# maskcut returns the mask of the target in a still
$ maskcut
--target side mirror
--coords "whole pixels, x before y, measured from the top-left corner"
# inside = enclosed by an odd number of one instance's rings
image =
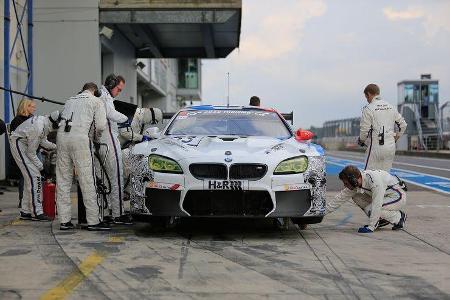
[[[311,132],[311,131],[299,129],[295,132],[295,139],[298,141],[306,141],[310,140],[314,137],[314,133]]]
[[[148,136],[153,139],[156,139],[160,137],[161,136],[161,132],[159,128],[157,127],[150,127],[146,129],[145,129],[143,133],[143,135]]]

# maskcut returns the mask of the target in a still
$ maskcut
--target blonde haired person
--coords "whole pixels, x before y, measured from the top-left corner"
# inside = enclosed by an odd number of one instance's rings
[[[36,110],[36,103],[33,99],[24,98],[20,102],[17,108],[16,114],[10,124],[10,132],[16,131],[16,128],[28,119],[33,116]],[[20,175],[19,182],[19,202],[18,207],[20,208],[23,197],[24,179],[22,175]]]
[[[33,116],[36,110],[36,104],[34,100],[25,98],[20,101],[19,106],[18,106],[16,115],[12,121],[11,120],[10,128],[11,132],[13,131],[21,124],[29,118]]]

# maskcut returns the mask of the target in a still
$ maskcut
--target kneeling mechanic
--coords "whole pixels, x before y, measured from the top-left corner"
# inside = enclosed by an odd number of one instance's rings
[[[371,233],[377,228],[393,224],[392,230],[398,230],[404,228],[406,221],[406,214],[402,210],[406,203],[406,187],[404,183],[396,177],[383,170],[370,170],[360,171],[356,166],[348,165],[339,173],[339,178],[343,183],[345,187],[332,201],[327,201],[326,210],[327,214],[332,212],[341,206],[344,202],[352,200],[362,209],[369,218],[369,224],[359,228],[358,233]]]

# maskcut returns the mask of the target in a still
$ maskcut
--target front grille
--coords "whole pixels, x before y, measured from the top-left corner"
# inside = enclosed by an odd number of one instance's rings
[[[226,165],[220,164],[191,164],[189,167],[191,173],[195,178],[200,179],[222,179],[226,180],[227,178],[227,169]]]
[[[187,194],[183,203],[183,207],[191,216],[208,217],[245,217],[266,216],[273,208],[273,204],[270,195],[267,191],[204,191],[192,190],[187,192]]]
[[[233,164],[230,168],[230,179],[241,179],[254,180],[258,180],[265,176],[265,175],[267,171],[267,166],[263,164]]]

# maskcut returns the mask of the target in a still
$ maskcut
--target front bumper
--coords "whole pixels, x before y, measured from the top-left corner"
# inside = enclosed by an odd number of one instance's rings
[[[310,157],[308,169],[305,173],[293,175],[277,175],[266,174],[262,179],[254,181],[248,181],[248,185],[242,190],[211,190],[205,189],[205,180],[199,180],[188,174],[176,174],[154,173],[147,185],[141,184],[142,192],[131,191],[132,209],[132,214],[144,214],[156,216],[209,217],[306,217],[323,216],[325,211],[325,189],[326,191],[324,157],[319,157]],[[136,198],[141,203],[136,205]],[[133,197],[133,193],[140,195]],[[141,180],[143,175],[138,174]]]

